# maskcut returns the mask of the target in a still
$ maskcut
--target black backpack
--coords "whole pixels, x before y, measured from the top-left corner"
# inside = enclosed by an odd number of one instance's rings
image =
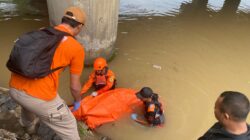
[[[57,47],[64,36],[71,36],[70,34],[55,29],[51,27],[49,27],[36,31],[32,31],[24,34],[19,37],[15,43],[10,55],[9,59],[6,65],[9,70],[20,75],[24,76],[28,78],[40,78],[44,77],[53,72],[64,67],[65,66],[61,66],[51,70],[51,66],[54,54]]]

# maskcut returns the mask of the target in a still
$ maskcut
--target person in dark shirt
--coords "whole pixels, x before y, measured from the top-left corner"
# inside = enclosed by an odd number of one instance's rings
[[[215,104],[214,112],[215,116],[218,121],[202,136],[197,140],[250,140],[250,126],[247,124],[246,119],[248,115],[250,107],[250,104],[248,98],[243,94],[239,92],[231,91],[224,91],[218,98]]]

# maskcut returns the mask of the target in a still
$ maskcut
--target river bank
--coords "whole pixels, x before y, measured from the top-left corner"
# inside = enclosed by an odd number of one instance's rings
[[[21,107],[12,100],[9,95],[9,89],[0,87],[0,139],[9,140],[60,140],[60,138],[55,134],[56,133],[44,124],[39,122],[38,123],[36,127],[37,128],[35,134],[28,134],[25,129],[21,126],[19,122],[21,110]],[[108,140],[108,138],[99,134],[96,134],[88,129],[86,125],[82,122],[78,122],[78,127],[80,136],[82,140]]]

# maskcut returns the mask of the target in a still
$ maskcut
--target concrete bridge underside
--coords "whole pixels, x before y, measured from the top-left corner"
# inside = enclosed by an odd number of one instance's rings
[[[107,59],[111,58],[114,52],[114,45],[116,40],[118,23],[119,7],[120,0],[47,0],[50,21],[51,25],[55,25],[60,23],[65,9],[70,6],[74,5],[84,9],[87,15],[87,21],[85,27],[81,33],[77,37],[78,41],[80,41],[85,47],[85,65],[89,65],[92,64],[93,60],[97,57],[101,56]],[[193,0],[190,2],[186,2],[181,4],[180,9],[180,14],[186,14],[193,11],[200,12],[207,10],[208,2],[210,0]],[[236,12],[239,6],[241,0],[225,0],[222,8],[219,12],[232,14]]]

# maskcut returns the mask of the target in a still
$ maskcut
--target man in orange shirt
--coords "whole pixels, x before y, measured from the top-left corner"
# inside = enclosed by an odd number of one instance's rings
[[[94,62],[94,70],[89,77],[88,81],[85,83],[81,91],[81,94],[86,93],[92,85],[94,86],[95,90],[91,95],[94,96],[96,96],[103,93],[103,92],[107,91],[111,89],[114,89],[115,87],[116,82],[114,73],[109,69],[107,63],[105,59],[101,57],[97,58],[96,58]]]
[[[37,118],[44,123],[54,130],[63,140],[78,140],[80,139],[77,128],[77,124],[75,119],[71,112],[65,103],[60,97],[57,92],[58,88],[58,83],[59,75],[64,69],[60,69],[42,78],[34,79],[28,78],[18,74],[12,72],[10,82],[10,94],[13,99],[22,107],[20,123],[30,131],[34,130],[35,123]],[[62,19],[62,23],[54,28],[72,35],[70,36],[64,36],[60,43],[56,49],[51,66],[51,70],[60,67],[65,67],[69,66],[70,74],[70,85],[71,93],[75,100],[74,104],[74,108],[72,111],[79,109],[81,98],[80,94],[81,88],[80,78],[84,64],[84,49],[82,45],[76,40],[72,36],[78,35],[83,27],[86,19],[86,15],[80,8],[76,7],[70,7],[66,9],[66,10],[64,15]]]

